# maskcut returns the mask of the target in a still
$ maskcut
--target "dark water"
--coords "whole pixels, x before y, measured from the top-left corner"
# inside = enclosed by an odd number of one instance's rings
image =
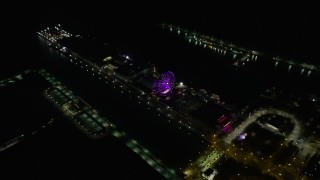
[[[165,179],[143,161],[134,153],[116,139],[109,136],[99,140],[88,139],[65,118],[61,118],[56,120],[54,124],[38,132],[38,134],[25,140],[17,145],[0,153],[0,159],[3,164],[2,171],[2,176],[14,178],[49,179],[59,179],[63,178],[80,179],[98,179],[102,177],[109,179],[135,179],[139,178],[158,179]]]
[[[217,12],[198,15],[188,13],[174,16],[170,14],[159,18],[151,15],[151,20],[143,16],[133,15],[127,12],[125,17],[116,17],[108,13],[95,13],[89,16],[79,12],[73,14],[66,11],[56,12],[40,10],[48,20],[41,20],[34,17],[25,17],[30,24],[24,28],[17,23],[9,22],[6,30],[5,47],[2,52],[3,59],[0,68],[0,79],[11,76],[23,70],[31,68],[45,68],[90,103],[92,103],[110,119],[116,120],[120,128],[126,131],[173,167],[178,167],[182,165],[204,148],[196,136],[188,137],[184,131],[176,133],[177,127],[168,127],[168,123],[161,123],[165,118],[157,118],[155,113],[143,111],[144,107],[140,107],[133,102],[120,97],[114,98],[109,97],[118,93],[111,88],[99,89],[101,85],[95,86],[92,90],[85,82],[89,80],[91,84],[100,83],[88,78],[70,64],[63,62],[60,58],[49,53],[41,44],[34,32],[48,25],[54,25],[58,23],[72,32],[89,33],[108,42],[113,45],[126,48],[135,58],[143,63],[154,63],[164,70],[170,70],[174,72],[179,80],[197,88],[204,88],[220,94],[226,99],[233,102],[255,97],[263,88],[278,84],[292,88],[301,87],[304,81],[295,82],[294,78],[289,81],[285,78],[278,78],[280,73],[257,73],[253,70],[247,71],[230,67],[225,59],[211,54],[202,49],[187,44],[187,42],[171,34],[162,32],[157,23],[164,21],[181,24],[196,30],[255,49],[286,56],[301,58],[314,63],[318,63],[316,56],[311,46],[312,26],[301,17],[296,21],[292,18],[285,16],[277,20],[275,15],[271,19],[255,15],[252,21],[230,21],[230,18],[217,16]],[[89,141],[74,128],[61,120],[55,125],[41,134],[24,142],[0,155],[4,162],[12,162],[15,164],[8,166],[8,170],[23,170],[28,167],[28,177],[46,178],[54,174],[61,178],[63,173],[68,172],[70,177],[92,176],[96,178],[106,173],[111,173],[109,177],[120,175],[119,179],[127,179],[139,177],[155,177],[156,173],[152,170],[128,149],[110,137],[99,141]],[[307,83],[302,86],[309,90],[314,90],[313,83]],[[240,19],[251,17],[242,15]],[[305,28],[292,28],[300,25]],[[287,77],[287,73],[282,73],[283,77]],[[58,169],[55,164],[61,164]],[[124,164],[127,171],[122,169]],[[105,95],[98,97],[105,91]],[[105,166],[101,167],[96,162]],[[100,174],[95,174],[98,170]]]
[[[0,95],[2,107],[1,110],[2,117],[0,123],[0,145],[7,141],[25,133],[29,133],[45,124],[58,113],[57,109],[52,106],[50,102],[43,98],[42,92],[49,86],[49,83],[43,79],[40,75],[34,74],[23,74],[23,80],[18,80],[13,83],[10,83],[5,86],[0,88]]]

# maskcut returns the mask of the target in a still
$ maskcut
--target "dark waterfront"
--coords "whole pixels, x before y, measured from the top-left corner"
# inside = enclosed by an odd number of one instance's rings
[[[58,118],[51,126],[39,131],[37,135],[27,138],[23,141],[15,146],[2,152],[0,158],[2,162],[7,166],[2,168],[3,176],[9,176],[14,179],[22,177],[36,179],[58,179],[62,178],[81,179],[97,179],[104,175],[111,177],[117,177],[117,179],[138,179],[136,178],[164,179],[161,175],[154,170],[123,144],[113,137],[109,137],[94,141],[86,137],[65,118]],[[11,173],[17,171],[20,173]]]
[[[317,80],[312,73],[310,77],[299,76],[299,71],[292,70],[289,74],[286,67],[280,67],[276,69],[270,64],[255,64],[246,69],[234,67],[230,63],[231,57],[222,57],[190,44],[175,34],[163,30],[159,25],[162,21],[168,21],[211,35],[242,46],[291,58],[304,60],[319,65],[314,52],[311,48],[309,26],[303,18],[294,20],[289,17],[273,18],[276,24],[272,24],[268,18],[258,16],[252,23],[244,24],[239,22],[228,24],[229,18],[217,19],[217,27],[209,23],[213,19],[205,16],[189,17],[191,16],[171,18],[167,15],[163,18],[155,17],[153,23],[137,15],[127,19],[121,18],[112,20],[109,16],[102,24],[99,13],[83,19],[84,15],[63,18],[67,13],[63,13],[55,17],[50,16],[48,22],[39,22],[30,25],[30,29],[23,31],[14,30],[9,32],[8,45],[5,52],[9,57],[0,68],[0,78],[5,79],[27,69],[45,69],[75,93],[99,111],[130,136],[138,141],[167,164],[172,167],[178,169],[188,163],[189,159],[193,159],[208,146],[196,135],[188,132],[166,118],[157,114],[154,110],[146,110],[146,106],[124,96],[110,85],[104,83],[91,74],[82,70],[52,49],[48,49],[44,42],[36,35],[37,31],[49,25],[55,25],[60,22],[62,27],[73,33],[90,34],[94,37],[117,47],[123,48],[138,62],[144,64],[155,64],[161,69],[165,71],[169,70],[175,73],[177,80],[197,89],[206,89],[218,94],[228,103],[244,105],[246,101],[251,102],[267,88],[278,86],[292,91],[318,93]],[[110,136],[99,140],[93,141],[85,137],[65,118],[58,118],[52,125],[43,129],[36,135],[28,137],[16,146],[1,152],[0,158],[3,163],[20,164],[5,167],[9,171],[16,169],[22,171],[31,168],[25,176],[42,179],[53,178],[99,178],[102,174],[109,173],[106,177],[119,177],[116,179],[162,179],[160,175],[123,144]],[[28,102],[33,100],[38,103],[40,117],[29,115],[27,120],[36,124],[27,130],[30,135],[32,127],[42,126],[40,119],[46,122],[51,118],[42,96],[29,93]],[[15,103],[19,103],[19,99],[13,95],[6,100],[1,102],[3,106],[13,97]],[[1,126],[6,127],[13,121],[6,122],[7,118],[1,118]],[[297,23],[305,28],[290,30]],[[11,105],[9,109],[28,105],[24,102],[18,106]],[[41,88],[40,83],[33,83],[32,88]],[[286,24],[282,24],[282,20],[288,20]],[[22,124],[19,119],[16,124]],[[6,96],[7,91],[1,95]],[[56,116],[60,112],[54,112]],[[281,30],[277,31],[274,26]]]

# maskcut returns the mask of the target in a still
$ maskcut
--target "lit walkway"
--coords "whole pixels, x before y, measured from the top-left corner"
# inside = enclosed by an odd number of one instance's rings
[[[146,162],[167,179],[170,180],[178,180],[182,178],[178,177],[175,170],[164,165],[162,161],[154,156],[151,152],[138,143],[137,141],[133,139],[128,137],[125,132],[119,132],[119,131],[115,129],[115,125],[112,125],[113,129],[111,133],[113,136],[125,142],[127,146],[128,147],[138,155]]]
[[[161,27],[166,30],[170,30],[170,32],[177,32],[178,36],[182,36],[180,34],[190,43],[194,42],[195,45],[205,48],[212,49],[214,53],[224,56],[226,53],[230,53],[235,57],[239,56],[244,58],[237,61],[234,65],[239,66],[240,64],[245,65],[245,60],[252,61],[257,61],[258,57],[264,56],[267,57],[264,53],[245,48],[239,46],[229,42],[223,41],[219,39],[206,35],[202,34],[183,28],[169,24],[161,23]],[[293,65],[301,69],[301,75],[306,69],[308,77],[313,72],[319,73],[320,69],[320,66],[304,63],[299,63],[299,61],[295,61],[291,59],[286,59],[276,56],[267,59],[274,62],[276,67],[279,62],[288,66],[289,71]]]

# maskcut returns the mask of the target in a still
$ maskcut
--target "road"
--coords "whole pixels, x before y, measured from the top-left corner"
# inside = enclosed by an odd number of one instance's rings
[[[267,114],[276,114],[290,119],[294,124],[294,128],[292,132],[287,137],[287,139],[292,140],[295,142],[297,142],[298,138],[300,137],[302,132],[302,128],[300,123],[296,118],[295,116],[287,112],[280,110],[272,108],[265,108],[267,109],[262,109],[258,110],[251,115],[242,123],[232,132],[225,137],[224,140],[227,144],[231,144],[232,141],[241,133],[252,123],[256,121],[258,118]]]

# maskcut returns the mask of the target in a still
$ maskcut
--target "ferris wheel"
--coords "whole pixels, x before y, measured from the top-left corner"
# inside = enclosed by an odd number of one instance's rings
[[[154,86],[155,90],[161,94],[162,95],[166,95],[171,92],[175,82],[175,78],[174,74],[170,71],[164,72],[166,73],[161,74],[160,78],[154,82]]]

